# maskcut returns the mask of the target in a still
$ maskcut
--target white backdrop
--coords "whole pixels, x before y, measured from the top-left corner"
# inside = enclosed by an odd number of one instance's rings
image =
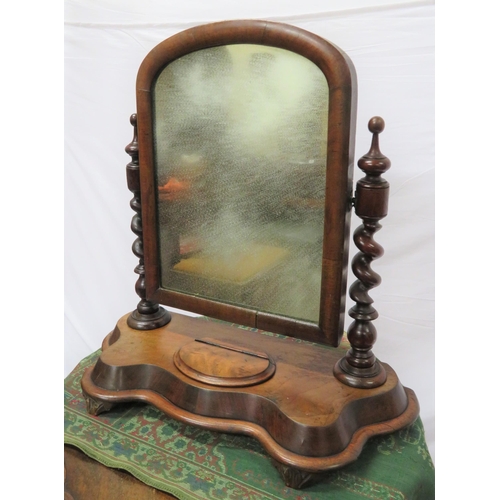
[[[371,293],[381,317],[375,322],[379,336],[373,352],[396,370],[403,384],[414,389],[419,399],[429,448],[434,455],[434,2],[369,0],[253,1],[246,4],[227,0],[168,2],[157,0],[66,0],[65,25],[65,376],[84,357],[100,347],[102,339],[114,326],[118,318],[135,308],[138,300],[134,290],[136,258],[130,251],[134,236],[130,229],[132,211],[128,206],[132,196],[126,187],[125,166],[129,159],[124,149],[133,135],[128,116],[135,111],[135,77],[142,59],[160,41],[188,27],[207,22],[241,18],[257,18],[289,23],[318,34],[342,48],[352,59],[358,75],[358,119],[356,143],[356,159],[366,153],[371,142],[366,122],[375,114],[385,118],[386,128],[380,139],[382,152],[392,160],[392,166],[385,176],[391,185],[389,212],[375,238],[385,247],[385,255],[371,266],[382,276],[382,284]],[[360,222],[353,216],[352,228]],[[357,168],[355,180],[362,175]],[[357,250],[351,245],[351,257]]]

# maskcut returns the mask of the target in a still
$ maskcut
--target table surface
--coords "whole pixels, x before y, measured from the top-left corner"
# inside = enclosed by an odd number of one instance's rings
[[[65,480],[65,500],[113,500],[117,499],[124,500],[128,499],[153,500],[176,500],[176,497],[146,485],[124,470],[109,468],[90,458],[78,449],[69,445],[65,445],[64,450]]]

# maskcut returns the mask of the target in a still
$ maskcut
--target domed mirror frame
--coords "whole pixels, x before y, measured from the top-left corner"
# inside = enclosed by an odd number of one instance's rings
[[[312,341],[338,346],[343,334],[350,226],[357,90],[356,76],[353,65],[347,55],[333,45],[317,36],[294,27],[262,21],[231,21],[196,27],[173,36],[156,46],[146,57],[139,70],[137,80],[137,120],[140,163],[141,206],[145,275],[145,295],[150,301],[240,324]],[[182,293],[161,287],[157,210],[158,196],[155,180],[154,121],[153,91],[157,77],[166,66],[180,58],[195,51],[231,44],[254,44],[281,48],[298,54],[308,59],[318,66],[325,76],[329,91],[325,207],[320,308],[319,323],[297,319]]]

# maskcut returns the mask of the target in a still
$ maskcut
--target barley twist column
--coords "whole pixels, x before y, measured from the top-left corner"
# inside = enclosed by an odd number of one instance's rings
[[[364,223],[355,230],[353,238],[359,251],[353,259],[352,270],[357,279],[350,288],[349,293],[355,304],[349,311],[349,315],[355,320],[348,329],[347,335],[351,348],[337,364],[334,369],[335,376],[346,385],[359,388],[373,388],[384,384],[386,379],[385,370],[373,354],[372,349],[377,337],[377,331],[372,322],[379,316],[373,305],[373,301],[368,292],[381,283],[381,277],[370,268],[371,262],[383,255],[383,249],[372,237],[381,227],[378,221],[387,215],[389,190],[389,183],[380,176],[390,168],[390,160],[380,152],[378,135],[384,130],[385,124],[383,118],[375,117],[369,121],[368,128],[373,135],[370,151],[359,160],[358,165],[365,175],[356,185],[355,204],[356,213]]]

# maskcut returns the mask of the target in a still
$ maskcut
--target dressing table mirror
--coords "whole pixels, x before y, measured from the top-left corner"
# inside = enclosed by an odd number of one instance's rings
[[[302,488],[319,475],[355,461],[369,437],[399,430],[417,419],[419,408],[414,392],[402,386],[392,367],[377,360],[372,351],[377,333],[373,322],[378,316],[368,292],[381,281],[369,264],[384,253],[373,237],[387,213],[389,184],[382,176],[391,163],[380,151],[378,139],[385,122],[377,116],[370,120],[371,148],[357,163],[365,175],[352,190],[357,91],[355,70],[347,55],[330,43],[297,27],[262,21],[230,21],[190,28],[160,43],[145,57],[137,76],[137,113],[132,115],[133,139],[126,149],[132,160],[126,167],[128,187],[132,192],[132,230],[137,236],[132,249],[138,259],[136,291],[140,298],[136,309],[119,320],[114,330],[105,338],[99,361],[83,375],[82,386],[89,413],[96,415],[122,402],[149,402],[173,418],[216,431],[245,434],[259,440],[290,487]],[[355,304],[348,312],[353,321],[347,329],[348,350],[342,348],[352,207],[363,223],[353,234],[358,251],[351,264],[356,279],[348,291]],[[167,311],[163,305],[201,314],[196,319]]]

